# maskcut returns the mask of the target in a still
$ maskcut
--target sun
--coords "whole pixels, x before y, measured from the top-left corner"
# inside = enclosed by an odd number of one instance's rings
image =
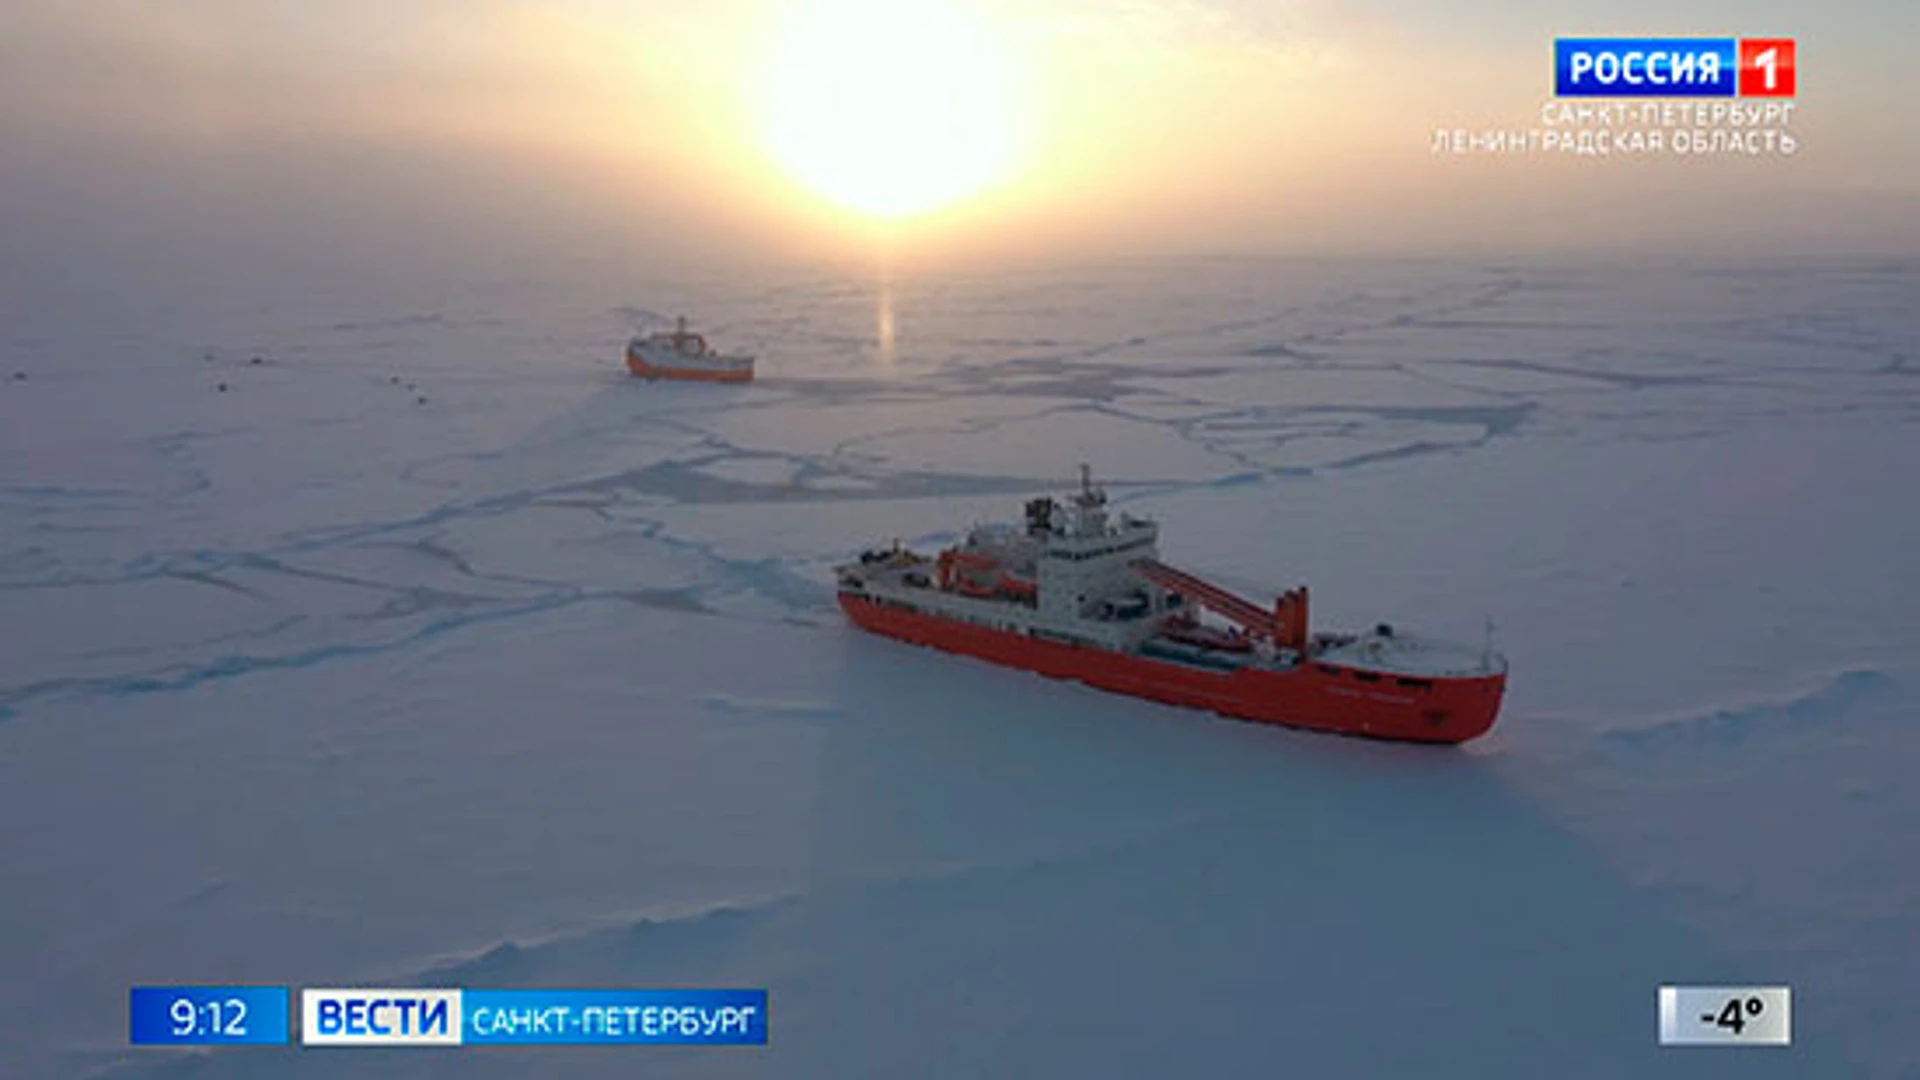
[[[1027,116],[1016,48],[984,13],[940,0],[825,0],[802,5],[779,31],[761,79],[759,113],[768,149],[787,176],[825,199],[869,218],[889,220],[923,213],[986,189],[1010,177],[1024,148]]]

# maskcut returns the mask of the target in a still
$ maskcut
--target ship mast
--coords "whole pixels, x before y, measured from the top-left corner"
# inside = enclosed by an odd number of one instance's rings
[[[1105,492],[1092,483],[1091,476],[1091,466],[1083,462],[1079,466],[1081,478],[1081,491],[1073,500],[1083,507],[1091,508],[1105,503]]]

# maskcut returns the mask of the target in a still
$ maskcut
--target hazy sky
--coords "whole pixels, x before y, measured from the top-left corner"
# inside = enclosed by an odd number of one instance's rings
[[[490,257],[502,250],[592,248],[656,258],[843,258],[885,243],[909,259],[1014,259],[1109,252],[1912,253],[1920,250],[1920,136],[1908,59],[1920,34],[1920,3],[1906,2],[1390,0],[546,0],[10,0],[0,12],[0,255],[9,271],[221,256],[356,260],[388,251]],[[1551,39],[1570,34],[1794,35],[1801,49],[1796,156],[1702,160],[1433,155],[1434,128],[1533,128],[1550,93]]]

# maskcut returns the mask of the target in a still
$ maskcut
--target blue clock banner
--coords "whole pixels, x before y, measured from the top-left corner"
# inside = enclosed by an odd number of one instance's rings
[[[198,987],[135,987],[130,992],[130,1039],[135,1045],[283,1045],[296,1041],[303,1046],[558,1046],[562,1045],[761,1046],[768,1044],[768,992],[764,989],[602,989],[303,988],[297,1020],[290,1010],[291,990],[283,987],[202,986]]]
[[[286,987],[235,986],[203,987],[134,987],[130,992],[129,1018],[131,1042],[136,1045],[285,1045],[291,1039],[289,993]]]

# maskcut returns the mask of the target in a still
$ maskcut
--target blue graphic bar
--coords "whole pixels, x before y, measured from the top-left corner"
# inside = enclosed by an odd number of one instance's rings
[[[737,989],[703,990],[465,990],[461,991],[462,1045],[766,1045],[768,991]]]
[[[130,1042],[136,1045],[278,1045],[290,1042],[289,991],[284,987],[207,986],[203,987],[135,987],[130,990],[129,1011]]]
[[[1735,97],[1739,66],[1735,38],[1560,38],[1555,41],[1555,95],[1561,97]]]

